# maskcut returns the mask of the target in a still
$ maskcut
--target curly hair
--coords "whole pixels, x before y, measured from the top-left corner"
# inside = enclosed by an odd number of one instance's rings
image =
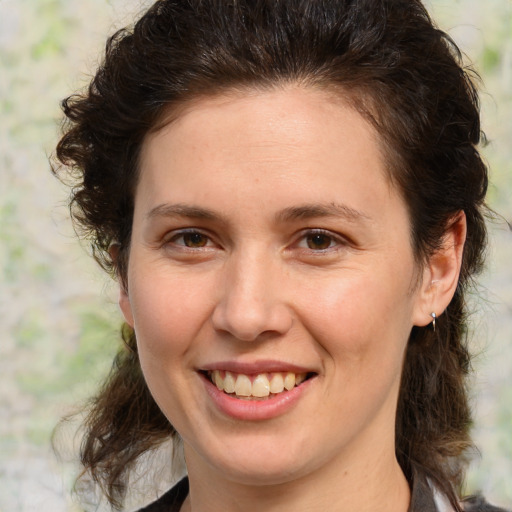
[[[139,154],[146,135],[161,126],[165,116],[190,100],[235,89],[272,88],[286,82],[329,88],[342,94],[375,127],[386,157],[390,180],[395,183],[409,208],[414,254],[422,265],[442,244],[443,236],[455,216],[463,210],[467,220],[467,236],[459,281],[453,300],[437,322],[437,329],[414,327],[407,347],[396,419],[396,456],[408,480],[419,471],[447,495],[456,510],[468,451],[472,444],[469,434],[471,417],[465,385],[471,364],[467,343],[466,291],[481,268],[486,244],[486,229],[484,221],[487,171],[477,149],[481,137],[476,73],[463,65],[460,52],[450,37],[435,26],[420,0],[158,0],[131,28],[120,30],[109,39],[104,60],[87,90],[63,100],[63,108],[67,121],[56,152],[61,165],[54,170],[63,178],[67,171],[72,177],[71,214],[81,235],[91,241],[92,251],[99,264],[125,285],[129,252]],[[104,385],[90,407],[81,454],[83,466],[101,486],[114,508],[122,506],[128,474],[140,455],[176,433],[150,395],[141,372],[134,333],[126,324],[123,328],[125,343]],[[114,243],[120,251],[113,261],[110,250]]]

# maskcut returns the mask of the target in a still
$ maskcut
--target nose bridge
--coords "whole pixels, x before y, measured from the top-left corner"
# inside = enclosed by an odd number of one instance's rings
[[[277,257],[273,257],[270,251],[264,247],[253,244],[234,251],[226,263],[223,274],[220,297],[213,314],[214,327],[218,330],[229,332],[233,336],[239,340],[248,341],[256,340],[262,333],[284,334],[291,326],[291,316],[276,278],[278,268]]]

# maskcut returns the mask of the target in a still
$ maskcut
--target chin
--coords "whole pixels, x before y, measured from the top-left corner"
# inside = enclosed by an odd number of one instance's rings
[[[298,480],[308,472],[304,469],[299,468],[294,465],[280,464],[271,464],[256,466],[249,462],[245,464],[247,465],[234,467],[232,463],[227,466],[218,467],[228,479],[241,485],[254,486],[270,486],[284,484]]]
[[[315,464],[314,460],[306,455],[303,449],[304,443],[298,442],[295,448],[285,444],[282,439],[276,439],[269,443],[262,443],[262,436],[269,438],[267,433],[260,436],[253,436],[244,440],[240,444],[231,442],[223,443],[219,450],[210,450],[206,453],[201,454],[201,458],[209,461],[209,465],[216,473],[221,474],[230,481],[249,486],[265,486],[282,484],[297,480],[304,476],[322,463]],[[189,450],[185,447],[187,462],[189,458]]]

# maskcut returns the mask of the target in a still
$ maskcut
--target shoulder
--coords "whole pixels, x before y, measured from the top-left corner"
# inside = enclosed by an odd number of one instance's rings
[[[154,502],[139,510],[138,512],[179,512],[182,505],[189,492],[189,487],[188,478],[184,478],[171,489]]]
[[[416,470],[412,484],[411,505],[408,512],[455,512],[454,508],[448,499],[427,477],[424,476]],[[476,495],[465,498],[459,502],[460,508],[465,512],[512,512],[512,510],[507,510],[491,505],[480,495]]]
[[[492,505],[486,502],[486,500],[481,496],[474,496],[467,498],[462,502],[464,511],[467,512],[511,512],[506,510]]]

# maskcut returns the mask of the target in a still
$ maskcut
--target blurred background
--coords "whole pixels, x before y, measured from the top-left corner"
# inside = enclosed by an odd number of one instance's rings
[[[120,321],[116,300],[116,287],[102,274],[76,239],[68,219],[66,190],[51,174],[48,160],[58,139],[61,116],[58,102],[87,83],[100,60],[107,34],[129,23],[151,1],[133,0],[0,0],[0,512],[54,511],[63,512],[79,511],[70,494],[77,468],[72,461],[58,462],[50,445],[51,434],[60,417],[73,411],[94,389],[108,370],[116,348]],[[483,491],[491,502],[512,507],[512,233],[506,223],[512,221],[512,0],[431,0],[426,4],[439,25],[452,36],[483,77],[482,97],[483,125],[490,143],[483,151],[491,169],[490,205],[503,217],[491,225],[492,243],[488,266],[473,305],[474,346],[476,376],[471,384],[475,414],[474,437],[482,455],[476,458],[468,475],[467,492]],[[58,439],[67,460],[77,441],[65,433]]]

